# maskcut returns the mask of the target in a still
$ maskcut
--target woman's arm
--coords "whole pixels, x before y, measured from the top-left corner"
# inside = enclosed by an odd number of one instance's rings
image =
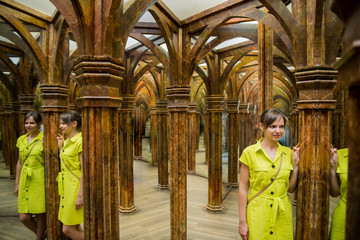
[[[82,152],[79,153],[79,158],[81,166],[80,184],[79,187],[78,194],[75,204],[76,209],[80,209],[83,205],[83,163]]]
[[[338,158],[337,149],[335,148],[331,145],[330,152],[331,152],[330,165],[330,194],[332,197],[336,197],[340,195],[340,184],[338,176],[336,172],[338,165]]]
[[[247,200],[249,184],[249,169],[247,165],[241,163],[240,176],[239,190],[238,197],[239,217],[239,233],[243,240],[247,240],[248,238],[249,232],[246,217]]]
[[[18,192],[19,184],[20,175],[22,168],[22,164],[20,160],[20,157],[18,157],[18,159],[16,167],[16,171],[15,184],[15,188],[14,192],[16,196],[18,196]]]
[[[299,166],[299,154],[300,148],[298,143],[292,150],[292,161],[293,169],[290,174],[289,183],[289,187],[288,191],[289,193],[293,193],[295,190],[297,186],[298,175],[299,169],[298,164]]]

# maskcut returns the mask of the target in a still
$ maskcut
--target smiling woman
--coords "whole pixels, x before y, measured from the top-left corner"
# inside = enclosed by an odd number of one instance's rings
[[[46,222],[45,219],[45,192],[44,169],[44,156],[42,140],[43,138],[43,134],[40,130],[42,119],[41,115],[37,112],[30,112],[25,117],[25,128],[28,133],[20,137],[17,141],[17,146],[19,150],[19,157],[16,169],[15,194],[18,198],[18,206],[19,218],[23,224],[37,235],[36,240],[44,239],[45,235]],[[33,217],[35,214],[35,220]]]
[[[290,200],[287,195],[287,192],[293,192],[297,184],[299,157],[299,146],[295,147],[292,152],[289,148],[279,145],[278,140],[283,136],[286,119],[282,112],[276,109],[269,109],[262,114],[259,125],[264,136],[255,144],[245,148],[240,158],[241,163],[239,193],[238,201],[239,207],[239,232],[242,239],[268,239],[272,237],[276,239],[293,239],[293,221],[292,206]],[[250,192],[248,192],[250,186]],[[263,216],[264,212],[266,216]]]

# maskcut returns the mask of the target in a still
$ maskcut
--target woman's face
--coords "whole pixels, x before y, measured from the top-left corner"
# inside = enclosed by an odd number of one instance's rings
[[[26,128],[27,132],[34,133],[38,132],[40,128],[41,124],[42,123],[36,123],[36,122],[33,117],[34,116],[32,116],[28,117],[25,121],[25,130]]]
[[[264,139],[270,140],[271,141],[275,141],[277,142],[283,135],[285,127],[284,124],[284,120],[282,116],[279,116],[275,122],[274,122],[269,126],[265,129],[262,128],[264,128],[261,124],[261,128],[264,133]]]
[[[60,119],[60,126],[59,126],[62,131],[63,134],[67,134],[71,133],[75,128],[76,126],[76,124],[74,128],[74,124],[70,122],[71,123],[67,124]]]

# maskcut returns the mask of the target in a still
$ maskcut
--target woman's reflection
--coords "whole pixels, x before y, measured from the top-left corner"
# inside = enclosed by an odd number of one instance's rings
[[[346,207],[348,171],[348,148],[338,149],[334,148],[331,144],[331,158],[330,163],[331,167],[330,172],[330,193],[332,197],[341,196],[340,200],[333,212],[330,234],[330,240],[341,240],[345,239],[345,233],[346,211]]]

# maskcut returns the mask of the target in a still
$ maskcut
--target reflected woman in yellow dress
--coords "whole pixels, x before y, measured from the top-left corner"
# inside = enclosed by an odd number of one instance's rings
[[[16,146],[19,150],[19,156],[16,168],[15,191],[15,195],[18,196],[18,209],[19,217],[22,223],[33,232],[37,235],[36,240],[44,239],[45,235],[46,223],[45,210],[46,212],[45,201],[45,192],[44,167],[43,134],[40,130],[42,119],[41,115],[36,111],[28,113],[25,117],[25,127],[27,134],[23,135],[18,138]]]
[[[330,173],[330,195],[333,197],[341,196],[340,200],[333,213],[330,234],[330,240],[341,240],[345,239],[345,230],[346,216],[347,194],[348,166],[348,148],[340,149],[338,150],[331,145],[331,155],[330,166],[331,164]]]
[[[243,240],[276,239],[283,239],[281,240],[293,239],[293,222],[292,205],[287,193],[295,190],[297,185],[299,156],[299,146],[294,147],[293,150],[287,147],[280,145],[279,140],[283,135],[286,123],[286,119],[282,112],[276,109],[269,109],[264,112],[261,117],[259,126],[263,134],[263,138],[259,140],[256,144],[249,146],[244,150],[239,160],[241,164],[238,202],[239,206],[239,233]]]
[[[83,167],[82,152],[81,114],[73,111],[69,111],[60,115],[60,128],[67,137],[64,141],[64,136],[59,134],[57,137],[59,150],[60,150],[61,171],[59,174],[57,179],[58,183],[60,198],[60,202],[58,218],[63,224],[63,231],[66,236],[74,240],[79,240],[84,239],[84,233],[79,225],[84,221],[83,202],[83,176],[82,171]]]

